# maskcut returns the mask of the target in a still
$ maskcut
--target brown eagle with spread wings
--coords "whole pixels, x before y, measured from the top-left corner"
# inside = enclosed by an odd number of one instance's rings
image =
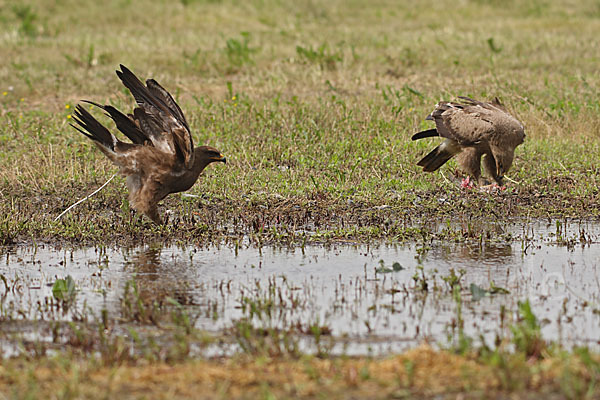
[[[101,108],[115,122],[116,126],[132,143],[127,143],[119,140],[105,127],[94,118],[83,106],[77,105],[73,119],[78,126],[71,124],[77,130],[92,140],[103,153],[120,169],[120,173],[126,177],[130,203],[133,208],[147,216],[157,224],[162,224],[157,209],[157,203],[169,194],[185,191],[192,187],[205,167],[212,162],[226,162],[226,158],[214,147],[202,146],[194,148],[189,126],[181,109],[170,94],[153,79],[148,79],[145,86],[126,66],[120,65],[121,71],[116,71],[119,78],[132,94],[138,105],[131,114],[125,115],[110,105],[102,105],[89,101],[83,101]]]
[[[434,120],[436,128],[416,133],[412,136],[412,140],[438,136],[445,138],[444,142],[437,147],[417,163],[424,171],[429,172],[435,171],[455,155],[462,170],[472,177],[480,186],[488,183],[481,175],[481,162],[482,156],[486,172],[498,185],[502,186],[503,175],[510,169],[513,162],[515,148],[523,143],[525,136],[523,124],[509,114],[496,98],[491,102],[482,102],[465,97],[459,97],[462,103],[450,102],[440,102],[425,120]]]

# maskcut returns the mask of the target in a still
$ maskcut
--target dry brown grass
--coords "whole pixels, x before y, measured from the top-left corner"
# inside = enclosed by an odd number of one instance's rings
[[[297,360],[237,357],[231,359],[201,360],[172,364],[159,363],[105,367],[89,361],[79,361],[62,358],[42,360],[39,365],[13,359],[0,368],[0,391],[13,394],[15,398],[24,398],[28,395],[40,398],[79,398],[94,399],[118,397],[122,399],[144,398],[161,399],[211,398],[235,399],[278,398],[319,398],[342,399],[365,398],[381,399],[392,398],[435,398],[439,399],[472,398],[543,398],[559,399],[574,395],[569,386],[588,381],[592,372],[575,355],[566,360],[559,357],[549,358],[542,361],[514,359],[503,369],[491,366],[471,358],[433,349],[425,345],[398,355],[384,359],[348,358],[320,359],[313,357]],[[586,395],[592,399],[596,390],[592,387]]]

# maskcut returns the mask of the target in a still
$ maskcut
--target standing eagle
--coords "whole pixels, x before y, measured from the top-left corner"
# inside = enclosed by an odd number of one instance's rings
[[[459,97],[462,103],[448,102],[440,102],[425,120],[434,120],[436,128],[416,133],[412,136],[412,140],[436,136],[446,138],[443,142],[417,163],[424,171],[429,172],[435,171],[455,155],[462,170],[472,177],[480,186],[488,183],[481,175],[481,163],[482,155],[486,172],[498,185],[502,186],[503,175],[510,169],[513,161],[515,148],[523,143],[525,136],[523,124],[509,114],[496,98],[491,102],[482,102],[465,97]]]
[[[132,143],[127,143],[119,140],[105,127],[101,124],[81,105],[77,105],[73,118],[77,125],[71,124],[77,130],[92,140],[103,153],[120,169],[120,173],[125,176],[129,192],[129,201],[133,208],[147,216],[157,224],[161,223],[156,204],[169,194],[185,191],[192,187],[205,167],[212,162],[226,162],[226,158],[215,148],[207,146],[194,147],[189,127],[181,109],[170,94],[153,79],[148,79],[145,86],[126,66],[120,65],[121,71],[116,71],[117,75],[134,97],[138,106],[133,110],[133,114],[125,115],[112,106],[99,104],[89,101],[83,101],[101,108],[115,122],[116,126]]]

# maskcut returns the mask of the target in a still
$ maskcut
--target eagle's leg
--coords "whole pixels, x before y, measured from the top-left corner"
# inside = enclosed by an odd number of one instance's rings
[[[457,161],[461,169],[467,174],[472,177],[474,181],[478,183],[478,185],[484,185],[488,183],[481,175],[481,154],[476,147],[465,147],[462,152],[457,155]]]
[[[134,207],[137,211],[145,215],[149,218],[155,223],[162,226],[162,222],[158,212],[157,202],[152,199],[142,198],[140,200],[139,195],[137,201],[135,202]]]
[[[144,211],[144,214],[149,217],[152,221],[158,225],[162,225],[162,221],[159,215],[158,210],[156,205],[155,205]]]
[[[484,168],[486,172],[499,186],[503,186],[503,182],[502,177],[498,176],[496,167],[496,163],[494,158],[491,153],[486,153],[483,159]]]

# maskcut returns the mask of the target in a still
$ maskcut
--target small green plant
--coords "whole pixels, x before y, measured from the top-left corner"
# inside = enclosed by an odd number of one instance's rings
[[[541,327],[536,316],[533,314],[529,300],[518,303],[518,322],[511,327],[511,331],[513,336],[512,340],[516,350],[523,353],[529,358],[534,357],[536,358],[541,356],[542,351],[546,348],[546,344],[541,335]]]
[[[337,64],[343,61],[343,56],[341,51],[335,52],[331,51],[327,43],[324,43],[315,49],[311,46],[304,47],[299,45],[296,48],[297,55],[302,59],[311,63],[319,64],[322,69],[332,70],[336,69]]]
[[[67,61],[73,65],[78,67],[82,67],[91,68],[97,65],[100,61],[105,62],[112,58],[107,54],[101,54],[97,58],[94,44],[90,44],[81,56],[77,57],[67,53],[64,53],[63,55]]]
[[[508,294],[511,292],[506,289],[495,285],[494,281],[490,281],[490,285],[488,289],[485,289],[478,285],[473,283],[469,286],[469,290],[471,294],[474,301],[478,301],[487,295],[502,294]]]
[[[241,39],[231,38],[227,39],[225,45],[225,54],[231,67],[238,68],[246,64],[252,63],[252,54],[258,51],[258,49],[250,47],[249,44],[251,36],[249,32],[240,32]]]
[[[189,313],[185,309],[179,302],[171,297],[166,297],[166,302],[171,305],[176,309],[171,312],[171,319],[174,324],[178,327],[182,328],[186,334],[190,335],[193,331],[193,321],[190,317]]]
[[[27,226],[27,221],[14,218],[12,215],[4,218],[0,222],[0,245],[10,245],[15,243],[15,239]]]
[[[35,38],[38,34],[38,29],[35,23],[38,18],[38,16],[30,5],[21,4],[13,6],[13,11],[15,15],[20,22],[19,32],[25,36],[31,38]]]
[[[415,283],[415,289],[419,291],[426,292],[428,292],[429,288],[429,285],[425,274],[424,267],[421,265],[417,265],[415,273],[412,278],[414,283]]]
[[[410,110],[417,102],[421,102],[425,96],[418,90],[405,84],[400,90],[391,85],[386,85],[382,86],[377,83],[376,88],[380,89],[382,98],[387,105],[391,107],[393,113],[398,117],[402,111],[408,108]]]
[[[320,324],[319,318],[314,322],[309,324],[309,326],[305,329],[306,333],[310,334],[314,342],[315,348],[316,346],[317,356],[323,358],[327,357],[330,353],[334,343],[333,339],[331,338],[332,332],[331,328],[329,326]],[[328,337],[330,340],[326,341],[325,342],[324,337]]]
[[[273,356],[288,356],[297,357],[301,354],[299,348],[299,342],[297,336],[288,331],[272,327],[266,328],[256,327],[247,317],[235,322],[232,329],[232,333],[243,352],[254,355]]]
[[[472,300],[474,301],[478,301],[484,297],[488,294],[488,291],[484,289],[478,285],[474,283],[470,283],[469,290],[472,296]]]
[[[52,293],[54,298],[66,304],[70,304],[75,300],[77,292],[76,286],[74,280],[69,274],[66,278],[62,279],[57,279],[54,283],[52,287]]]
[[[123,317],[137,322],[158,324],[161,311],[157,303],[154,299],[147,299],[143,297],[139,290],[137,283],[135,279],[130,279],[125,285],[124,292],[121,301],[122,306],[121,310]]]
[[[457,285],[453,287],[452,292],[456,307],[456,317],[454,323],[454,328],[458,336],[454,344],[454,350],[458,353],[463,354],[472,349],[473,345],[473,339],[464,333],[464,322],[462,312],[462,298],[461,293],[460,286]]]
[[[389,267],[385,266],[385,264],[384,260],[380,260],[379,262],[379,266],[375,270],[376,273],[384,274],[385,273],[397,272],[401,271],[405,269],[399,262],[394,262],[391,267]]]
[[[492,37],[491,37],[487,39],[487,43],[489,48],[491,52],[495,53],[499,53],[502,51],[502,47],[498,47],[498,46],[495,42],[494,38]]]
[[[461,281],[465,274],[466,274],[466,270],[461,268],[457,272],[454,268],[450,268],[448,276],[442,276],[441,278],[448,286],[452,292],[456,287],[460,290],[462,286]]]
[[[495,284],[493,280],[490,281],[490,286],[488,290],[490,294],[510,294],[510,292],[509,290],[495,285]]]

